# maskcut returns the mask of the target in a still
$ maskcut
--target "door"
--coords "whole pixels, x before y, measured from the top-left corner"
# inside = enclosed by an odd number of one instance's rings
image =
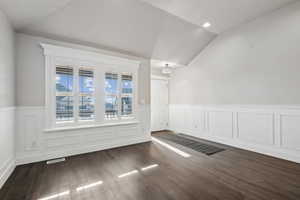
[[[169,97],[168,80],[152,79],[151,82],[151,131],[157,131],[164,130],[168,129],[169,117]]]

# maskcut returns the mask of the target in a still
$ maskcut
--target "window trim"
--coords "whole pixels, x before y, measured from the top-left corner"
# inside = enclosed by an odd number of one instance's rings
[[[46,129],[65,127],[73,127],[85,125],[99,125],[112,122],[112,120],[105,120],[105,114],[104,99],[105,95],[104,90],[105,72],[114,72],[119,74],[126,73],[132,74],[133,78],[133,113],[132,118],[119,118],[115,121],[116,123],[129,121],[138,120],[138,70],[140,65],[139,61],[114,56],[106,55],[101,53],[65,47],[41,43],[44,52],[45,60],[45,116],[45,125]],[[56,88],[55,84],[56,70],[56,65],[68,66],[72,67],[74,71],[73,87],[74,95],[74,117],[74,121],[66,121],[66,123],[56,123],[56,113],[54,108],[56,108]],[[79,108],[76,106],[79,100],[79,81],[78,70],[85,67],[88,69],[92,69],[94,73],[94,85],[95,89],[94,93],[95,99],[95,120],[77,120],[79,117]],[[121,85],[121,78],[120,81]]]
[[[73,116],[71,120],[61,120],[61,121],[56,119],[56,123],[60,124],[63,123],[71,123],[75,120],[74,103],[75,96],[74,83],[74,68],[69,66],[66,66],[56,65],[55,70],[55,79],[57,76],[57,68],[68,68],[72,69],[72,91],[70,92],[57,92],[56,88],[56,84],[55,87],[55,102],[57,102],[57,97],[60,96],[65,96],[72,97],[73,99],[73,111],[72,109]],[[57,104],[55,104],[55,112],[57,112]],[[56,83],[56,80],[55,81]]]
[[[121,114],[121,119],[129,119],[134,118],[134,115],[135,111],[134,113],[135,108],[134,101],[135,92],[135,87],[134,87],[136,83],[135,80],[135,78],[133,74],[126,72],[124,72],[120,74],[120,103],[121,109],[120,107],[120,112],[122,112],[122,98],[125,97],[131,97],[133,102],[132,103],[132,113],[129,115],[124,116],[124,115]],[[132,85],[133,85],[132,89],[132,93],[130,94],[123,93],[122,80],[123,82],[122,76],[124,75],[128,75],[132,77]]]
[[[91,96],[94,100],[94,115],[95,117],[92,119],[80,119],[79,115],[80,111],[79,107],[80,105],[79,101],[82,93],[83,94],[85,93],[80,92],[80,87],[78,90],[78,95],[77,93],[78,99],[78,107],[77,105],[78,109],[78,120],[79,124],[81,122],[87,123],[88,122],[94,122],[96,120],[96,110],[95,106],[96,102],[95,101],[96,97],[95,92],[95,67],[85,66],[79,66],[78,71],[79,72],[81,70],[92,71],[93,73],[93,88],[94,90],[92,94],[90,95],[85,95],[87,96]],[[80,82],[79,79],[77,83],[78,87],[80,86]],[[78,78],[80,78],[80,75],[78,75]]]
[[[117,98],[117,117],[113,118],[107,118],[106,115],[106,110],[105,106],[106,102],[104,101],[104,121],[107,122],[114,122],[119,121],[119,92],[120,87],[119,82],[119,74],[118,72],[114,70],[112,71],[113,70],[109,70],[104,73],[104,83],[105,83],[105,82],[106,80],[106,74],[108,73],[112,74],[116,74],[117,76],[117,91],[118,91],[116,95],[108,95],[109,96],[116,96]],[[104,87],[104,99],[105,99],[107,95],[106,95],[106,90],[105,86]],[[105,85],[107,84],[105,84],[103,84]]]
[[[125,121],[136,119],[136,107],[137,103],[135,103],[135,102],[137,98],[137,86],[136,88],[137,83],[136,76],[131,72],[127,72],[121,71],[123,72],[110,71],[106,71],[105,73],[117,74],[118,79],[117,86],[117,91],[118,91],[117,95],[111,95],[113,96],[117,96],[118,104],[118,110],[117,117],[113,118],[108,118],[104,117],[105,122]],[[132,89],[133,91],[131,95],[128,96],[132,97],[132,112],[130,115],[126,116],[122,116],[121,112],[122,108],[122,98],[124,94],[122,91],[122,75],[131,75],[132,77],[132,82],[133,86]],[[105,87],[104,89],[104,94],[105,92]],[[104,78],[105,79],[106,79],[105,75]],[[104,109],[104,113],[105,115],[105,111]]]

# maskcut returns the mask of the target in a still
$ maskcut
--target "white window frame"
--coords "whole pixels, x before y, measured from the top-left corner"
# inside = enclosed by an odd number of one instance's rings
[[[93,125],[99,125],[107,123],[111,123],[111,120],[106,120],[105,117],[105,72],[111,72],[119,74],[119,93],[121,93],[120,87],[121,81],[121,74],[132,74],[133,78],[133,108],[132,115],[126,118],[119,116],[116,121],[121,123],[125,121],[138,120],[137,110],[138,112],[138,70],[140,65],[139,61],[113,56],[106,55],[101,53],[65,47],[42,43],[41,45],[44,51],[45,61],[45,77],[46,81],[45,88],[45,127],[48,129],[70,126]],[[74,76],[73,78],[74,106],[74,121],[58,122],[56,120],[56,66],[60,65],[72,67]],[[79,116],[79,87],[78,74],[80,68],[93,70],[94,78],[95,116],[95,120],[78,120]],[[121,115],[121,106],[119,102],[118,115]]]
[[[113,71],[109,70],[104,73],[104,81],[106,81],[106,73],[117,74],[117,93],[116,95],[112,95],[112,96],[116,96],[117,98],[117,114],[116,118],[106,118],[106,116],[104,116],[104,119],[104,120],[108,122],[109,121],[119,121],[120,119],[120,111],[119,100],[120,96],[119,94],[120,86],[119,73],[117,71]],[[104,100],[104,115],[105,115],[106,110],[105,106],[106,102]],[[104,98],[106,98],[106,89],[104,86]]]
[[[122,107],[122,98],[125,97],[132,97],[132,100],[134,101],[134,96],[135,90],[134,92],[135,87],[134,89],[135,82],[135,78],[133,74],[126,72],[120,74],[120,90],[119,94],[120,98],[120,117],[123,119],[131,119],[133,116],[134,115],[133,110],[135,109],[134,106],[135,106],[134,103],[133,101],[132,103],[132,113],[129,115],[123,116],[125,115],[121,115]],[[128,75],[132,76],[132,82],[133,86],[132,91],[133,89],[132,94],[127,94],[123,93],[122,88],[123,90],[122,85],[122,75]]]
[[[81,122],[85,123],[90,122],[94,122],[96,119],[96,106],[95,108],[96,104],[95,99],[96,99],[95,90],[95,67],[85,66],[80,66],[78,69],[78,73],[80,69],[81,70],[92,71],[93,73],[93,84],[94,90],[92,94],[90,95],[93,99],[94,97],[94,113],[95,117],[92,119],[78,119],[78,122],[81,123]],[[79,90],[81,89],[78,89],[78,110],[79,108],[79,99],[81,94],[82,94]],[[80,81],[77,81],[77,85],[79,86]],[[79,109],[78,111],[78,118],[79,116]],[[80,77],[78,74],[78,78]],[[87,96],[89,96],[88,94]]]
[[[59,121],[56,122],[59,123],[72,123],[70,122],[74,121],[75,117],[74,119],[75,116],[74,115],[75,115],[74,110],[74,103],[75,95],[74,80],[75,75],[74,77],[74,75],[75,71],[74,73],[74,68],[69,66],[59,66],[58,64],[55,69],[55,73],[57,73],[57,69],[56,68],[59,67],[64,68],[68,68],[72,69],[72,80],[73,84],[72,87],[72,91],[70,92],[61,92],[62,93],[66,93],[64,94],[66,95],[57,95],[60,94],[60,92],[58,92],[55,90],[55,102],[57,97],[58,96],[68,96],[73,98],[73,118],[72,116],[73,120]],[[69,93],[71,94],[68,94]]]
[[[117,74],[118,80],[117,92],[118,90],[117,96],[118,106],[117,110],[118,110],[116,118],[105,118],[103,119],[107,122],[118,121],[126,121],[134,119],[136,119],[136,105],[135,101],[137,92],[137,86],[136,88],[137,83],[137,79],[136,74],[130,72],[126,72],[122,71],[123,72],[110,71],[106,71],[105,73]],[[132,76],[132,80],[133,88],[132,87],[133,92],[131,95],[127,95],[133,98],[132,106],[132,112],[130,115],[124,116],[121,114],[122,106],[122,99],[123,95],[122,90],[122,75],[130,75]],[[105,75],[104,78],[106,78]]]

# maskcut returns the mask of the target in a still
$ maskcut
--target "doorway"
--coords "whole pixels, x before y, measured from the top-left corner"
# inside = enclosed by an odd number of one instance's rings
[[[168,129],[169,121],[169,86],[168,79],[164,78],[162,78],[152,77],[151,82],[151,131],[157,131],[166,130]]]

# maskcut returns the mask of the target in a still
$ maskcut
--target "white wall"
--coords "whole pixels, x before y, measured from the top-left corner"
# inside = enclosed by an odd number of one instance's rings
[[[16,45],[17,51],[16,58],[17,108],[16,117],[17,121],[16,140],[16,160],[17,164],[22,164],[78,154],[101,150],[114,147],[143,142],[150,141],[150,61],[146,59],[130,56],[114,52],[96,49],[74,44],[21,34],[16,34]],[[104,126],[94,127],[72,130],[58,130],[49,132],[45,130],[45,60],[42,49],[40,45],[41,42],[46,43],[91,51],[137,60],[141,62],[138,74],[138,98],[137,123],[114,126]]]
[[[156,131],[167,130],[169,126],[169,89],[168,78],[164,79],[161,77],[152,77],[151,84],[151,131]]]
[[[202,52],[197,57],[187,68],[178,69],[172,76],[170,82],[170,118],[171,129],[177,131],[251,150],[295,161],[300,163],[300,96],[299,87],[300,61],[299,57],[300,47],[300,1],[256,20],[220,35]]]
[[[152,67],[151,70],[151,75],[156,76],[162,77],[165,78],[170,78],[170,75],[166,74],[163,74],[162,72],[162,68],[158,68]]]
[[[145,104],[150,104],[150,61],[146,59],[130,56],[115,52],[102,50],[74,44],[38,37],[28,35],[19,33],[16,36],[16,85],[17,93],[16,102],[17,106],[45,106],[45,59],[43,54],[43,50],[40,45],[40,43],[46,43],[68,47],[80,49],[102,53],[109,55],[117,56],[141,61],[141,65],[139,73],[139,101],[145,101]]]
[[[0,72],[1,70],[0,77],[0,133],[0,189],[14,168],[14,161],[15,157],[14,146],[14,125],[15,119],[14,117],[15,110],[14,108],[15,104],[14,75],[15,70],[14,63],[14,32],[8,20],[2,11],[0,9]]]
[[[300,94],[299,89],[300,81],[299,77],[300,71],[300,61],[299,57],[300,47],[300,28],[299,24],[300,18],[300,1],[261,18],[218,36],[188,67],[179,69],[172,75],[170,100],[172,104],[283,104],[300,104]]]

